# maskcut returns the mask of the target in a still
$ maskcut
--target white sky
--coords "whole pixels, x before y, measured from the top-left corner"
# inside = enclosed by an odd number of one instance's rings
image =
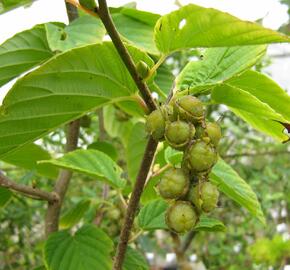
[[[206,7],[211,7],[228,12],[242,19],[251,21],[264,18],[264,26],[269,28],[276,29],[282,24],[288,20],[287,7],[280,4],[278,0],[236,0],[232,1],[226,0],[180,0],[182,4],[194,3]],[[67,22],[66,12],[63,0],[38,0],[31,5],[33,6],[26,8],[19,8],[10,12],[0,15],[0,44],[16,33],[32,27],[36,24],[52,21],[56,21]],[[174,0],[137,0],[137,7],[142,10],[145,10],[161,14],[165,14],[177,8],[174,4]],[[275,79],[284,87],[290,88],[289,74],[290,68],[290,61],[284,61],[281,59],[275,61],[273,66],[270,71]],[[129,0],[108,0],[109,6],[119,6],[131,1]],[[10,84],[0,88],[0,102],[7,91],[10,87]],[[286,50],[290,51],[290,46],[282,47],[272,47],[277,51]]]

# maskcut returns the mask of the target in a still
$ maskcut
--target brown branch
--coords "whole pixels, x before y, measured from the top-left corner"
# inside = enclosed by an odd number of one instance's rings
[[[257,152],[253,153],[249,152],[242,153],[230,154],[224,155],[221,157],[226,158],[232,158],[245,157],[245,156],[249,157],[254,156],[252,157],[259,156],[270,155],[274,156],[284,154],[290,154],[290,151],[284,150],[280,151],[271,151]]]
[[[11,180],[0,172],[0,186],[21,193],[27,197],[40,200],[45,200],[52,203],[59,201],[59,197],[56,193],[52,192],[53,193],[48,192],[35,188],[25,185],[17,183]]]
[[[153,160],[158,143],[151,136],[147,143],[147,144],[143,158],[133,190],[129,201],[124,223],[121,231],[119,244],[118,245],[113,268],[115,270],[121,270],[125,255],[127,246],[135,215],[139,202],[147,177],[149,171]]]
[[[45,231],[46,235],[47,235],[58,230],[59,220],[61,210],[64,198],[66,193],[72,176],[72,172],[67,170],[62,169],[60,171],[54,187],[54,192],[58,194],[60,200],[56,202],[49,203],[46,215],[45,226]],[[67,136],[67,140],[65,148],[65,152],[69,152],[74,150],[77,148],[77,144],[79,135],[80,125],[80,120],[75,120],[68,125]]]
[[[191,243],[195,236],[196,236],[197,232],[195,231],[191,231],[187,234],[186,238],[185,238],[183,243],[182,243],[180,248],[182,253],[185,253],[190,246]]]
[[[110,14],[105,0],[98,0],[99,5],[98,12],[99,16],[103,23],[110,37],[120,56],[123,61],[136,84],[142,96],[150,111],[154,111],[157,107],[151,95],[151,93],[146,83],[142,81],[142,79],[139,75],[133,60],[123,43],[118,32],[117,31]]]

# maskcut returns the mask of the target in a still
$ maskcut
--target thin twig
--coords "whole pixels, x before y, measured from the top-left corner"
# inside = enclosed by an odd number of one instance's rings
[[[151,93],[146,83],[144,83],[139,75],[133,60],[129,53],[127,49],[124,45],[118,32],[117,31],[110,14],[105,0],[98,0],[99,6],[98,12],[99,16],[103,23],[110,37],[120,56],[127,68],[138,88],[142,96],[150,111],[154,111],[157,107],[151,95]]]
[[[223,155],[222,157],[226,159],[226,158],[230,158],[247,157],[245,156],[249,157],[254,156],[252,157],[259,156],[270,155],[274,156],[284,154],[290,154],[290,151],[284,150],[280,150],[282,151],[273,151],[255,152],[254,153],[248,152],[232,154]]]
[[[41,200],[45,200],[52,203],[59,201],[59,197],[56,193],[52,192],[48,192],[35,188],[25,185],[17,183],[11,180],[0,172],[0,186],[21,193],[26,196],[30,198]]]
[[[195,231],[190,231],[187,235],[185,239],[184,238],[184,242],[181,245],[180,249],[182,253],[185,253],[190,246],[190,245],[192,241],[196,235],[197,232]]]
[[[115,270],[121,270],[125,255],[127,246],[135,215],[139,202],[147,177],[149,171],[153,160],[154,156],[158,143],[151,136],[148,141],[140,168],[138,174],[135,185],[133,190],[129,201],[124,223],[121,231],[119,244],[118,245],[113,268]]]

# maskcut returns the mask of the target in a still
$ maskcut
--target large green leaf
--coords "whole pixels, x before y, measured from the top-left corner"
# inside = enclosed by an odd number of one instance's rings
[[[266,45],[253,45],[251,46],[223,47],[224,48],[213,48],[207,49],[202,60],[189,62],[177,77],[176,86],[178,90],[190,90],[196,93],[201,90],[215,84],[225,81],[251,67],[266,53]]]
[[[49,164],[38,164],[38,161],[50,159],[51,157],[49,153],[39,146],[34,144],[29,144],[20,148],[15,151],[8,154],[2,159],[5,162],[30,170],[34,171],[41,175],[51,178],[55,179],[57,177],[58,173],[58,169],[53,166]]]
[[[149,270],[149,266],[148,263],[142,254],[136,250],[130,247],[128,247],[126,251],[126,253],[123,265],[122,270]]]
[[[49,48],[46,38],[46,34],[45,30],[44,25],[37,25],[31,29],[18,33],[14,36],[3,43],[0,47],[0,86],[1,86],[26,71],[50,58],[53,55]]]
[[[114,187],[121,188],[125,185],[125,180],[121,178],[122,169],[107,155],[101,151],[90,149],[85,150],[77,150],[70,152],[66,154],[61,158],[44,161],[41,163],[46,163],[54,165],[63,168],[75,171],[86,174],[93,177],[97,177],[98,179],[106,182]]]
[[[165,214],[167,207],[168,209],[168,204],[163,200],[159,199],[151,202],[145,205],[141,210],[138,216],[138,223],[141,229],[146,230],[166,229],[168,228],[165,222]]]
[[[115,138],[119,138],[124,146],[127,147],[128,141],[128,139],[131,133],[130,133],[134,125],[132,121],[130,120],[123,122],[117,120],[116,117],[115,112],[116,114],[116,108],[113,107],[115,106],[110,105],[103,107],[104,117],[104,124],[106,132],[108,133],[110,137]]]
[[[91,201],[87,199],[84,199],[79,202],[65,213],[61,218],[60,221],[60,227],[63,229],[71,228],[79,222],[87,211],[89,209]]]
[[[107,42],[102,44],[91,45],[70,50],[53,58],[38,69],[32,72],[19,80],[12,88],[4,99],[0,112],[0,156],[21,146],[37,139],[43,136],[59,126],[79,117],[87,112],[95,109],[105,104],[131,98],[131,96],[137,92],[137,88],[129,73],[111,42]],[[129,51],[135,61],[145,61],[149,66],[153,66],[153,61],[143,52],[133,47],[129,46]]]
[[[85,225],[74,234],[72,234],[67,230],[57,232],[50,235],[44,246],[44,256],[46,268],[49,270],[94,270],[98,269],[107,270],[111,270],[112,264],[112,260],[110,254],[113,250],[113,243],[109,237],[101,230],[92,225]]]
[[[265,219],[259,202],[256,195],[252,189],[238,174],[231,166],[226,163],[220,158],[217,163],[214,167],[210,175],[210,180],[219,187],[218,189],[242,206],[246,208],[252,215],[256,217],[265,225]]]
[[[6,188],[0,187],[0,208],[4,207],[9,201],[10,200],[12,196],[12,192],[8,189]]]
[[[88,149],[95,149],[100,151],[106,154],[110,157],[112,158],[112,160],[116,161],[118,157],[118,153],[116,149],[112,143],[107,141],[96,141],[89,145],[88,144]]]
[[[286,120],[290,122],[290,97],[285,90],[281,88],[278,84],[266,75],[250,70],[238,76],[233,78],[226,82],[227,84],[237,88],[242,89],[255,97],[272,108],[278,113],[282,115]]]
[[[169,68],[165,65],[162,65],[158,68],[157,73],[155,78],[155,82],[157,85],[167,97],[170,91],[173,86],[173,83],[175,79],[174,75],[172,73]]]
[[[282,42],[289,42],[290,38],[284,35],[263,27],[255,23],[243,21],[229,14],[210,8],[205,8],[191,4],[180,8],[180,9],[162,17],[158,21],[155,27],[155,41],[158,49],[165,54],[168,54],[177,50],[196,47],[221,47],[245,45],[251,45]]]
[[[225,231],[226,229],[225,225],[220,221],[214,218],[211,218],[201,214],[199,222],[196,225],[194,229],[194,230],[199,231],[210,231],[214,232],[221,231]]]
[[[127,154],[127,166],[128,170],[129,178],[132,183],[135,182],[145,150],[147,139],[147,134],[145,130],[145,127],[143,123],[136,123],[132,129],[128,139]]]
[[[4,13],[13,9],[17,8],[21,6],[27,6],[31,4],[31,3],[36,0],[1,0],[0,3],[0,14]]]
[[[160,16],[152,13],[141,11],[134,9],[124,8],[118,13],[114,13],[112,17],[120,34],[129,42],[138,47],[153,54],[158,54],[158,51],[155,45],[153,37],[154,29],[154,24]]]
[[[85,15],[78,18],[68,25],[51,23],[47,23],[45,26],[46,28],[48,44],[52,51],[65,51],[77,47],[89,44],[97,43],[102,41],[104,36],[106,32],[100,20],[92,16],[88,15]]]
[[[290,122],[290,96],[273,81],[265,75],[254,71],[249,70],[239,76],[233,78],[220,85],[215,87],[212,92],[212,98],[215,102],[227,105],[235,113],[250,124],[255,128],[273,137],[283,141],[287,139],[287,137],[283,132],[284,126],[278,122]]]

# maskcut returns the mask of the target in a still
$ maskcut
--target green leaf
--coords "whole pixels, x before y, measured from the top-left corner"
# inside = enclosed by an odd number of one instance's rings
[[[160,180],[160,175],[157,176],[150,179],[146,184],[146,185],[143,191],[140,199],[142,204],[146,204],[152,201],[153,200],[160,198],[160,197],[156,190],[156,186],[157,184]]]
[[[233,78],[226,82],[230,86],[242,89],[258,99],[269,106],[278,113],[282,115],[287,121],[290,121],[290,97],[285,90],[281,88],[278,84],[266,75],[250,70],[238,76]]]
[[[0,208],[4,207],[9,201],[10,200],[12,196],[12,192],[8,189],[6,188],[0,187]]]
[[[251,46],[223,47],[224,48],[213,48],[207,49],[202,60],[189,62],[177,77],[176,86],[178,90],[190,90],[195,93],[197,93],[203,89],[206,89],[213,85],[223,82],[253,66],[266,52],[266,45],[259,45],[257,46],[253,45]]]
[[[119,56],[111,41],[101,44],[91,45],[70,50],[53,58],[38,69],[32,72],[19,80],[8,93],[3,102],[0,112],[0,156],[25,144],[33,141],[43,136],[59,126],[77,118],[86,113],[106,104],[119,101],[130,98],[137,91],[137,87]],[[133,59],[137,62],[141,60],[146,62],[149,66],[153,66],[153,61],[143,52],[130,46],[128,48]]]
[[[34,0],[1,0],[0,5],[0,14],[4,13],[13,9],[17,8],[21,6],[29,6]]]
[[[173,85],[175,78],[171,71],[170,70],[166,65],[162,65],[158,68],[157,73],[155,78],[155,82],[157,85],[167,97]]]
[[[282,141],[286,140],[288,137],[283,132],[284,128],[283,125],[277,122],[278,121],[283,123],[290,122],[290,110],[289,106],[290,102],[290,97],[282,88],[269,78],[267,76],[257,72],[249,70],[239,76],[233,78],[214,88],[212,92],[212,99],[217,103],[221,103],[227,105],[233,112],[253,126],[255,128],[273,137]]]
[[[149,270],[149,266],[148,263],[142,254],[140,254],[140,252],[130,247],[128,247],[126,251],[126,253],[122,270]]]
[[[210,218],[206,216],[202,215],[201,216],[199,221],[197,224],[194,229],[196,231],[208,231],[215,232],[220,231],[224,232],[226,229],[225,225],[220,221],[214,218]]]
[[[104,116],[104,124],[106,132],[108,133],[110,137],[115,138],[119,138],[124,146],[127,147],[128,141],[128,139],[131,133],[129,132],[132,130],[134,123],[130,120],[123,122],[121,122],[116,119],[115,113],[116,109],[115,110],[114,106],[108,105],[103,108]]]
[[[115,148],[112,143],[105,141],[96,141],[98,142],[94,142],[88,146],[88,149],[93,149],[98,150],[105,153],[106,154],[113,160],[116,161],[118,156],[117,150]]]
[[[2,160],[10,164],[24,168],[28,170],[36,171],[39,175],[41,175],[54,179],[57,177],[58,173],[58,169],[48,164],[38,164],[38,161],[50,159],[51,157],[49,153],[39,146],[35,144],[28,144],[6,155],[5,156]]]
[[[71,234],[68,230],[61,231],[51,234],[45,244],[44,249],[44,257],[46,268],[49,270],[94,270],[98,269],[107,270],[111,270],[112,266],[112,260],[110,254],[113,250],[113,241],[101,230],[92,225],[85,225],[78,230],[75,234]]]
[[[165,222],[165,213],[168,206],[168,204],[163,200],[159,199],[151,202],[145,205],[141,210],[138,216],[138,223],[141,229],[146,230],[166,229],[168,228]]]
[[[166,162],[171,164],[175,166],[181,163],[183,156],[183,152],[181,151],[176,150],[170,147],[167,147],[165,151],[165,158]]]
[[[88,210],[90,206],[91,201],[87,199],[83,200],[82,200],[79,202],[65,213],[61,218],[60,221],[60,225],[61,229],[65,229],[70,228],[77,224],[81,220],[84,215]]]
[[[148,52],[152,54],[158,54],[158,51],[155,45],[153,36],[154,34],[154,25],[152,25],[152,18],[156,22],[159,17],[159,15],[134,9],[124,8],[118,13],[113,13],[112,17],[119,33],[130,43],[139,48]]]
[[[185,6],[160,18],[156,24],[155,29],[155,41],[158,49],[165,54],[168,54],[174,51],[188,48],[201,47],[224,47],[246,45],[252,45],[283,42],[289,42],[290,38],[284,35],[269,29],[264,28],[258,24],[241,20],[229,14],[210,8],[206,8],[191,4],[186,6]]]
[[[47,35],[48,44],[52,51],[65,51],[77,47],[90,44],[98,43],[102,42],[104,36],[106,31],[102,24],[100,20],[92,16],[88,15],[85,15],[78,18],[68,25],[61,24],[49,23],[45,24]]]
[[[231,166],[226,163],[220,158],[217,163],[214,167],[210,175],[210,179],[213,183],[217,185],[218,189],[228,196],[230,198],[239,204],[247,209],[252,215],[256,217],[265,225],[265,219],[259,202],[256,195],[252,189],[238,174]]]
[[[98,179],[107,183],[114,187],[121,188],[125,185],[125,180],[121,178],[122,169],[108,156],[104,153],[100,151],[96,150],[77,150],[70,152],[66,154],[62,157],[58,159],[54,159],[45,161],[42,161],[42,163],[46,163],[54,165],[63,168],[75,171],[86,174],[93,177],[97,177]]]
[[[287,135],[283,133],[284,128],[280,123],[263,118],[257,117],[256,115],[240,110],[232,108],[229,109],[232,111],[239,117],[249,124],[254,128],[257,130],[262,132],[270,136],[279,141],[285,142],[289,137]]]
[[[51,52],[47,43],[45,30],[44,25],[37,25],[31,29],[18,33],[11,38],[4,42],[0,47],[0,86],[1,86],[18,76],[24,72],[38,65],[48,59],[52,57],[52,52]]]
[[[145,150],[147,139],[147,134],[145,130],[145,127],[143,123],[136,123],[132,129],[130,135],[128,139],[127,154],[127,163],[129,178],[132,183],[134,183],[136,179]]]

